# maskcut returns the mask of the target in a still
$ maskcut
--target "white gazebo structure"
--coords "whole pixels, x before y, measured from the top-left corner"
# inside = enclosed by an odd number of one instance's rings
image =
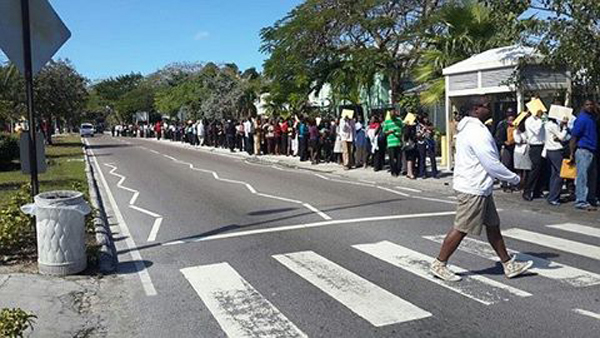
[[[512,106],[519,112],[524,110],[526,95],[539,95],[548,108],[557,93],[565,93],[565,105],[568,105],[571,87],[570,74],[565,70],[552,69],[541,64],[542,57],[534,48],[516,45],[488,50],[443,69],[445,80],[446,134],[448,154],[446,163],[449,170],[453,165],[453,155],[451,150],[452,134],[450,121],[453,117],[453,112],[463,105],[469,97],[485,95],[489,97],[494,116],[499,117],[504,115],[502,110]]]

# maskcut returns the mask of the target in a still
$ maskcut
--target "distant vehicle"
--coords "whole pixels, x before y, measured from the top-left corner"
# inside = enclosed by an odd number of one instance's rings
[[[81,137],[85,137],[87,136],[94,137],[95,130],[93,125],[89,123],[82,123],[80,127],[80,133]]]

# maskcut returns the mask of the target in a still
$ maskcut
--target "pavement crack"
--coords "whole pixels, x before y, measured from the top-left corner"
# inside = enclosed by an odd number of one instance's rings
[[[0,289],[5,285],[6,285],[9,280],[11,277],[11,275],[7,275],[4,279],[0,281]]]

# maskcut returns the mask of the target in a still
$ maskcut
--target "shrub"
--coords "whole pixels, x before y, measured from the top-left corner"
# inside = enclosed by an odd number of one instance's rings
[[[34,319],[37,318],[35,315],[18,308],[12,309],[5,308],[5,309],[0,310],[0,337],[11,337],[9,338],[23,337],[26,330],[30,328],[33,330]]]
[[[9,134],[5,133],[0,133],[0,164],[6,164],[18,158],[19,158],[19,141],[16,135]]]
[[[30,202],[29,189],[29,185],[24,185],[10,200],[7,204],[4,209],[0,210],[0,253],[12,253],[33,243],[35,238],[35,234],[31,224],[31,218],[23,213],[20,209],[21,206]]]

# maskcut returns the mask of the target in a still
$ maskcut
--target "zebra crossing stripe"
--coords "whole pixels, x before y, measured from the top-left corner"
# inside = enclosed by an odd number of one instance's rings
[[[430,274],[429,270],[429,266],[433,258],[415,251],[387,241],[377,242],[379,243],[355,245],[353,247],[374,257],[398,267],[455,292],[485,305],[489,305],[509,300],[511,296],[526,297],[531,296],[531,294],[521,290],[496,281],[480,275],[475,275],[462,268],[449,265],[449,268],[463,277],[463,280],[459,282],[447,282],[437,278]]]
[[[528,271],[536,273],[541,276],[559,281],[575,287],[586,287],[600,284],[600,275],[588,271],[551,261],[535,256],[518,252],[513,250],[508,250],[510,254],[516,254],[520,260],[532,260],[535,265]],[[477,256],[494,261],[498,261],[497,255],[493,249],[488,243],[478,240],[470,238],[464,238],[458,250],[464,251]],[[438,243],[442,243],[446,235],[438,235],[436,236],[424,236],[424,238]]]
[[[235,337],[308,337],[290,321],[273,305],[256,290],[227,263],[209,265],[186,268],[180,270],[215,318],[227,336]]]
[[[511,228],[502,232],[503,236],[531,243],[538,245],[563,251],[597,260],[600,260],[600,247],[561,238],[538,233],[518,228]]]
[[[405,322],[430,317],[430,313],[412,304],[342,267],[311,251],[273,255],[277,261],[327,294],[376,327]]]
[[[564,223],[566,224],[547,225],[547,227],[580,234],[600,238],[600,228],[587,226],[582,225],[573,223]]]

